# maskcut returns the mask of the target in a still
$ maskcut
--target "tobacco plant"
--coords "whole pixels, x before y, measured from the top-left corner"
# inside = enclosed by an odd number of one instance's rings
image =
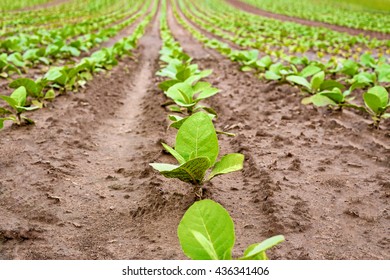
[[[204,182],[210,180],[216,176],[240,170],[243,168],[244,155],[236,153],[224,155],[218,162],[219,148],[217,136],[214,126],[209,116],[203,112],[198,112],[187,118],[180,127],[177,133],[175,147],[173,148],[163,143],[162,144],[166,151],[170,153],[177,160],[178,164],[153,163],[149,164],[167,178],[176,178],[182,181],[192,184],[201,188]],[[212,170],[207,176],[206,173],[210,169]]]
[[[0,98],[7,102],[12,109],[10,112],[8,109],[0,107],[0,129],[2,129],[4,121],[10,120],[19,125],[20,125],[24,122],[29,124],[34,123],[34,121],[22,115],[25,111],[30,111],[38,109],[39,107],[26,107],[27,93],[26,88],[23,86],[19,87],[9,96],[0,95]]]
[[[203,200],[194,203],[186,212],[180,222],[178,229],[178,236],[182,249],[186,256],[194,260],[233,260],[232,251],[234,246],[235,240],[234,224],[229,214],[226,209],[216,202],[209,200]],[[262,242],[253,244],[247,247],[242,256],[237,259],[241,260],[268,260],[266,251],[277,245],[285,240],[283,235],[277,235]]]

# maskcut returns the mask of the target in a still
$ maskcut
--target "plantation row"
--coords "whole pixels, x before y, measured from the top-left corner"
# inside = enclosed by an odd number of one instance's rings
[[[83,86],[89,81],[93,79],[93,74],[105,70],[110,70],[114,66],[118,64],[118,59],[126,55],[131,55],[131,51],[136,47],[138,41],[144,33],[146,27],[157,12],[158,2],[153,0],[153,5],[152,9],[136,27],[131,36],[125,37],[118,41],[113,46],[106,48],[102,48],[83,58],[79,62],[74,65],[69,65],[52,67],[41,77],[35,80],[27,78],[20,78],[16,79],[9,84],[9,88],[15,88],[15,91],[9,96],[0,96],[3,100],[7,102],[11,110],[0,107],[0,128],[2,128],[4,121],[12,121],[18,124],[25,122],[30,123],[34,121],[22,115],[26,111],[36,110],[45,106],[45,101],[52,100],[59,94],[65,93],[68,91],[77,91],[79,87]],[[149,6],[145,5],[139,13],[127,21],[126,25],[147,12]],[[146,2],[150,4],[151,0]]]
[[[206,47],[214,49],[231,60],[240,63],[242,71],[251,71],[261,79],[286,83],[299,87],[306,97],[302,99],[302,104],[312,104],[316,106],[329,106],[337,110],[344,108],[352,108],[363,112],[372,117],[374,126],[378,127],[382,119],[390,118],[390,114],[385,112],[390,108],[388,89],[390,81],[390,65],[386,56],[378,58],[368,53],[362,54],[358,60],[332,58],[325,62],[303,56],[287,55],[276,55],[272,53],[260,57],[259,49],[240,50],[237,42],[241,37],[242,32],[251,32],[250,27],[241,26],[235,35],[236,40],[232,40],[226,36],[221,36],[220,30],[210,26],[201,24],[197,17],[189,12],[194,10],[190,1],[178,0],[180,7],[180,13],[174,0],[174,15],[181,25],[185,28],[199,41]],[[230,18],[224,17],[223,25],[230,26],[232,22],[243,22],[242,16],[248,19],[252,18],[249,14],[229,11]],[[204,31],[214,35],[213,37],[204,35]],[[227,6],[218,5],[223,12]],[[210,6],[206,13],[211,12]],[[220,0],[214,0],[216,4]],[[203,1],[204,5],[209,2]]]
[[[181,115],[170,115],[169,119],[173,121],[170,126],[178,130],[176,136],[176,142],[173,148],[162,142],[163,148],[178,161],[178,165],[158,163],[152,163],[151,166],[167,178],[175,178],[190,184],[194,188],[197,196],[202,199],[202,185],[217,176],[240,170],[243,168],[244,155],[236,153],[224,155],[218,162],[219,148],[217,134],[212,121],[217,115],[214,109],[200,104],[220,91],[202,79],[212,74],[211,70],[199,70],[197,64],[191,63],[192,58],[185,53],[169,31],[166,15],[166,1],[163,0],[160,24],[161,37],[163,41],[163,46],[160,52],[160,60],[164,66],[156,74],[167,79],[158,85],[167,97],[175,103],[169,107],[170,111]],[[194,203],[187,211],[178,226],[178,236],[184,253],[193,260],[228,260],[232,259],[232,251],[235,241],[234,224],[229,214],[221,205],[211,200],[202,200]],[[266,250],[285,240],[283,236],[276,236],[259,243],[253,244],[248,247],[240,259],[253,260],[262,260],[267,259]]]
[[[360,1],[347,1],[342,2],[334,0],[328,0],[319,2],[314,0],[306,1],[282,0],[244,0],[244,1],[262,9],[275,13],[317,21],[366,30],[376,31],[386,33],[390,33],[390,17],[382,11],[390,12],[390,1],[386,0]],[[361,1],[361,5],[357,4]],[[351,4],[345,2],[352,2]]]

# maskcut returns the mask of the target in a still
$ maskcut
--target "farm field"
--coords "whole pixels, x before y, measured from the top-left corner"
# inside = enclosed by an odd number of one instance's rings
[[[322,13],[315,1],[269,0],[117,0],[65,1],[55,0],[15,1],[0,0],[0,259],[238,259],[390,259],[390,11],[388,1],[326,0],[323,5],[337,8],[335,14]]]

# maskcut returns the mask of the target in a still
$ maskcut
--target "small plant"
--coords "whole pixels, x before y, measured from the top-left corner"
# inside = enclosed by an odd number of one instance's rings
[[[217,136],[214,126],[209,116],[203,112],[198,112],[187,118],[179,128],[176,138],[176,143],[174,148],[162,143],[163,147],[178,161],[179,165],[160,163],[150,163],[151,166],[167,178],[176,178],[196,186],[200,186],[200,192],[203,183],[219,175],[241,170],[243,167],[244,155],[236,153],[223,156],[220,161],[216,162],[219,152],[219,148]],[[210,174],[206,178],[206,171],[212,167]]]
[[[365,102],[366,110],[371,116],[374,122],[374,125],[377,129],[382,118],[383,119],[390,118],[390,113],[385,113],[390,107],[389,94],[385,88],[381,86],[375,86],[367,91],[363,96],[364,102]]]
[[[31,124],[35,122],[21,114],[26,111],[30,111],[38,109],[40,107],[26,107],[27,92],[25,87],[21,86],[14,91],[10,96],[5,96],[1,95],[0,98],[7,102],[9,106],[14,110],[12,111],[0,107],[0,129],[2,129],[4,121],[10,120],[19,125],[20,125],[24,122]]]
[[[232,260],[232,250],[234,246],[235,240],[234,224],[228,212],[219,204],[211,200],[203,200],[194,203],[185,213],[178,227],[178,236],[183,252],[190,258],[194,260]],[[242,256],[238,260],[268,260],[266,252],[269,249],[284,241],[284,236],[278,235],[261,242],[253,244],[247,247]]]

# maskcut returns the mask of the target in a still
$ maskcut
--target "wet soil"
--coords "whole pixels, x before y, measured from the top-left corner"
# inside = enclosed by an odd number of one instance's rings
[[[268,11],[266,11],[239,0],[226,0],[226,2],[232,5],[245,11],[265,17],[273,18],[278,20],[287,21],[293,22],[305,25],[319,27],[323,27],[331,29],[336,31],[341,32],[347,33],[353,35],[357,35],[361,34],[375,38],[383,40],[390,40],[390,34],[387,34],[379,32],[358,29],[342,26],[327,23],[316,21],[309,20],[285,15],[273,13]]]
[[[34,126],[15,127],[8,124],[0,134],[0,259],[185,259],[176,236],[177,225],[185,211],[196,199],[192,189],[182,182],[163,178],[147,165],[152,162],[170,162],[171,158],[162,152],[160,141],[173,144],[175,131],[167,130],[167,111],[160,105],[167,101],[156,85],[162,80],[154,74],[159,69],[158,54],[161,45],[157,17],[140,42],[140,46],[133,59],[124,60],[113,71],[100,74],[82,92],[60,96],[49,107],[29,114],[38,123]],[[268,253],[272,259],[390,259],[390,252],[390,171],[390,121],[384,122],[379,130],[370,128],[370,120],[352,111],[332,112],[301,105],[299,91],[291,86],[259,81],[250,73],[240,73],[237,65],[223,58],[212,50],[206,50],[175,22],[170,10],[168,17],[174,35],[201,69],[213,69],[213,74],[207,79],[222,91],[207,102],[220,114],[216,123],[218,129],[236,133],[235,138],[220,135],[221,153],[242,152],[246,158],[243,171],[215,178],[212,184],[207,185],[207,196],[221,203],[230,213],[235,221],[236,239],[235,256],[239,256],[248,245],[276,234],[284,234],[287,240]]]

